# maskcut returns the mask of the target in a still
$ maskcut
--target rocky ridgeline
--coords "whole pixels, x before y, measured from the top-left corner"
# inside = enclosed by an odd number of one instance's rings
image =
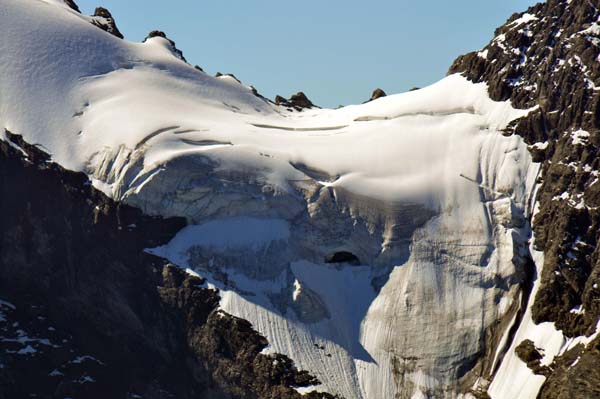
[[[90,17],[90,22],[94,25],[118,38],[123,39],[124,37],[119,30],[113,17],[109,10],[103,7],[96,7],[94,14]],[[78,13],[81,13],[81,11],[77,4],[72,0],[63,0],[64,4],[70,8]]]
[[[84,174],[67,171],[50,161],[46,154],[10,132],[5,132],[6,141],[0,140],[0,235],[0,399],[29,397],[48,398],[301,398],[294,388],[319,384],[308,372],[297,370],[290,359],[282,355],[260,353],[269,343],[247,322],[218,310],[219,293],[206,287],[205,281],[144,252],[144,248],[163,244],[186,223],[181,217],[167,219],[145,216],[136,208],[114,202],[93,188]],[[307,398],[332,398],[331,395],[312,392]]]
[[[544,252],[545,258],[540,287],[533,306],[533,318],[536,323],[551,321],[568,336],[590,335],[595,331],[600,315],[600,251],[598,247],[600,214],[599,152],[600,144],[600,0],[549,0],[532,7],[525,13],[513,15],[507,23],[495,32],[495,38],[481,51],[459,57],[450,68],[450,73],[461,73],[473,81],[488,83],[490,96],[496,100],[510,100],[516,108],[535,108],[528,116],[515,122],[506,134],[519,134],[528,143],[535,160],[543,163],[537,200],[540,208],[533,221],[536,247]],[[580,345],[557,359],[544,373],[548,378],[540,394],[542,398],[587,398],[600,396],[600,375],[596,366],[600,361],[600,339],[596,339],[585,348]],[[564,360],[578,358],[578,362]]]
[[[120,32],[112,15],[107,9],[102,7],[99,7],[95,9],[92,21],[94,25],[98,26],[101,29],[121,39],[125,38],[124,37],[121,32]]]
[[[97,27],[118,38],[123,39],[124,37],[118,28],[115,20],[109,10],[103,7],[97,7],[93,15],[89,19],[92,24]],[[300,111],[316,107],[303,92],[298,92],[287,99],[279,95],[275,97],[274,103],[287,108],[290,110]],[[152,30],[144,40],[144,42],[152,38],[159,37],[168,41],[172,54],[184,62],[188,62],[183,53],[176,45],[174,41],[167,36],[165,32],[158,30]],[[80,7],[72,0],[63,0],[68,7],[81,14]],[[376,89],[369,101],[387,95],[380,89]],[[241,81],[231,73],[225,74],[217,71],[216,77],[229,76],[241,84]],[[250,86],[253,93],[258,97],[267,101],[269,101],[259,93],[256,88]],[[196,65],[195,68],[201,72],[205,72],[200,66]]]
[[[303,92],[298,92],[287,99],[279,95],[275,96],[275,104],[286,107],[292,110],[300,111],[304,109],[309,109],[315,107],[315,106],[308,98]]]
[[[124,37],[118,28],[115,20],[109,10],[103,7],[97,7],[93,15],[89,19],[92,24],[97,27],[118,38],[123,39]],[[315,106],[303,92],[299,92],[286,99],[280,96],[276,96],[274,103],[285,107],[291,110],[299,111],[311,108]],[[159,37],[168,41],[170,49],[173,55],[185,62],[188,62],[183,53],[176,45],[174,41],[167,36],[165,32],[158,30],[152,30],[144,40],[144,42],[152,38]],[[80,7],[72,0],[63,0],[68,7],[81,14]],[[218,72],[214,77],[230,77],[242,84],[240,80],[231,73],[225,74]],[[250,87],[254,95],[268,102],[268,100],[259,93],[255,87],[251,86]],[[201,72],[205,72],[200,66],[196,65],[194,68]],[[385,96],[383,90],[378,89],[374,92],[374,97],[378,90]],[[376,95],[382,96],[380,93]],[[370,99],[379,98],[373,97]]]

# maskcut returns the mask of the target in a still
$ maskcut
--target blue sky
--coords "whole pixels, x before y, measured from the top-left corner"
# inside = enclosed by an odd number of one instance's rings
[[[188,0],[169,1],[147,0],[76,0],[83,12],[90,14],[97,5],[109,8],[116,20],[119,28],[128,40],[141,41],[150,30],[161,29],[176,42],[190,63],[199,65],[209,73],[234,73],[244,84],[253,85],[265,96],[272,98],[278,93],[286,97],[298,91],[303,91],[318,105],[332,107],[365,101],[376,86],[384,89],[388,94],[402,92],[416,86],[421,87],[443,78],[453,60],[460,54],[481,48],[493,37],[493,31],[514,12],[522,11],[536,2],[532,0],[434,0],[428,1],[382,0],[361,1],[351,0],[307,0],[300,2],[273,0],[231,0],[227,2]]]

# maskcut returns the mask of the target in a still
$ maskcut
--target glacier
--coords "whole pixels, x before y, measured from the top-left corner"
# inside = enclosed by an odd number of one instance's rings
[[[184,216],[190,224],[164,246],[147,250],[202,276],[222,292],[222,310],[248,320],[268,339],[271,351],[285,354],[322,381],[321,389],[351,399],[462,397],[495,367],[501,359],[481,360],[487,352],[497,350],[518,309],[531,236],[528,223],[533,209],[533,195],[539,170],[521,137],[502,135],[510,122],[529,113],[490,99],[485,84],[473,84],[460,75],[451,75],[428,87],[334,110],[314,108],[298,112],[270,103],[230,76],[212,77],[179,60],[167,39],[155,36],[142,43],[124,42],[91,25],[87,19],[57,1],[31,0],[2,0],[0,23],[0,42],[0,121],[3,127],[46,149],[56,163],[88,175],[96,188],[117,200],[139,207],[149,215]],[[339,253],[352,253],[356,262],[330,262]]]

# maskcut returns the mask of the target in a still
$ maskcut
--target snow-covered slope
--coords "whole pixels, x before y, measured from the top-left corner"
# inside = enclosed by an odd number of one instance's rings
[[[325,390],[351,398],[455,397],[468,390],[487,366],[481,357],[501,340],[489,327],[514,315],[523,274],[521,257],[527,249],[529,200],[538,171],[520,137],[501,135],[509,122],[528,113],[489,99],[486,84],[474,84],[454,74],[427,88],[336,110],[318,109],[292,112],[262,99],[231,77],[213,78],[177,59],[168,40],[156,36],[141,44],[120,40],[91,25],[86,18],[55,1],[29,0],[0,0],[0,126],[46,149],[61,166],[87,173],[104,193],[154,214],[186,217],[191,224],[164,247],[149,249],[203,276],[223,291],[222,309],[248,320],[269,339],[271,350],[286,354],[319,378]],[[341,252],[353,253],[353,262],[333,263],[324,261]]]

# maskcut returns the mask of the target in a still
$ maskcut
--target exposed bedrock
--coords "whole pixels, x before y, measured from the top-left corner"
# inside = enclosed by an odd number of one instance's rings
[[[101,7],[97,7],[92,17],[93,24],[95,25],[116,37],[123,39],[124,37],[119,30],[113,17],[109,10],[105,8]]]
[[[278,95],[275,98],[275,104],[279,105],[300,111],[303,109],[309,109],[315,107],[315,106],[303,92],[299,92],[294,94],[288,99]]]
[[[78,12],[80,12],[80,10],[77,4],[72,0],[63,0],[66,5],[72,9]]]
[[[544,253],[539,289],[532,305],[532,317],[536,324],[551,322],[567,337],[587,337],[598,330],[600,293],[599,230],[598,193],[600,104],[600,69],[598,61],[600,50],[600,2],[583,0],[548,0],[513,16],[495,32],[495,38],[482,51],[470,53],[458,58],[450,69],[450,73],[459,72],[473,81],[488,83],[491,97],[497,100],[509,99],[518,108],[538,107],[535,112],[515,122],[506,134],[519,134],[528,143],[535,160],[541,163],[540,187],[537,195],[539,211],[533,221],[536,248]],[[587,345],[576,364],[571,350],[566,350],[551,363],[553,354],[545,361],[550,367],[546,372],[547,379],[539,394],[544,398],[585,398],[598,396],[599,379],[597,372],[590,364],[593,358],[600,362],[596,345],[592,342]],[[514,381],[504,381],[507,387]]]
[[[111,200],[93,188],[85,174],[68,171],[49,161],[48,155],[9,132],[5,132],[5,140],[0,140],[0,206],[5,213],[0,220],[0,329],[2,336],[0,351],[0,397],[9,399],[30,397],[133,398],[301,398],[295,388],[319,383],[306,371],[299,371],[288,357],[274,353],[261,354],[269,342],[246,321],[232,316],[219,309],[219,292],[206,286],[206,281],[145,252],[143,248],[163,244],[186,223],[181,217],[166,219],[144,215],[140,210]],[[333,396],[314,392],[307,397],[320,398]]]
[[[372,93],[372,94],[369,100],[367,100],[367,102],[371,101],[387,96],[386,92],[383,90],[379,88],[376,88]]]

